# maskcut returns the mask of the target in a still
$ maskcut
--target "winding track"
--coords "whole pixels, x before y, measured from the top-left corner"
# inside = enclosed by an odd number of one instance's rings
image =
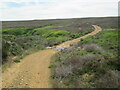
[[[22,88],[26,87],[33,88],[51,88],[51,85],[49,80],[50,74],[50,69],[48,68],[50,64],[50,60],[52,56],[58,52],[57,50],[49,49],[41,51],[40,51],[36,53],[26,56],[20,63],[14,64],[9,68],[8,67],[7,71],[3,73],[3,77],[2,84],[3,88],[9,87],[18,88]],[[80,41],[80,39],[85,38],[89,36],[94,35],[98,33],[102,30],[99,26],[95,25],[92,26],[96,29],[94,31],[79,38],[73,40],[67,41],[61,44],[56,46],[57,47],[61,47],[65,48],[70,46],[72,44],[76,43]]]

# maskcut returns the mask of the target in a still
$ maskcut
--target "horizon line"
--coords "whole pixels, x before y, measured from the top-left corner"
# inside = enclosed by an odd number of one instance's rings
[[[85,19],[90,18],[105,18],[116,17],[120,17],[120,16],[99,16],[91,17],[93,16],[89,17],[81,17],[69,18],[58,18],[46,19],[48,18],[44,19],[28,19],[24,20],[26,19],[22,20],[23,19],[19,20],[0,20],[0,22],[9,21],[32,21],[37,20],[35,21],[40,20],[42,21],[47,20],[57,20],[70,19],[81,19],[79,18],[83,19],[87,18]]]

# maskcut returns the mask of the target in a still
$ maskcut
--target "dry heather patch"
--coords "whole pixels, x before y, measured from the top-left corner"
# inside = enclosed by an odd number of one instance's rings
[[[96,50],[103,52],[104,51],[101,47],[96,44],[92,43],[88,43],[90,44],[84,44],[81,46],[85,49],[84,50],[91,52],[92,51],[98,51]]]

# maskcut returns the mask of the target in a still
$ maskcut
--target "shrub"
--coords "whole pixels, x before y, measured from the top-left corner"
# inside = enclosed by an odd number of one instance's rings
[[[19,63],[20,61],[20,59],[18,58],[14,60],[14,62]]]
[[[83,59],[83,57],[79,56],[75,56],[66,61],[72,66],[72,67],[74,70],[77,69],[82,69],[85,62]]]
[[[21,46],[14,42],[11,42],[10,45],[10,49],[9,50],[11,54],[15,56],[21,54],[22,54],[23,49],[22,48]]]
[[[82,60],[88,61],[92,60],[96,60],[100,58],[98,55],[92,54],[88,54],[82,57],[84,59]]]
[[[9,28],[7,29],[3,29],[2,33],[3,31],[3,34],[15,35],[16,36],[25,34],[27,32],[27,28]]]
[[[84,44],[82,45],[84,49],[85,50],[89,52],[96,51],[98,51],[103,52],[104,50],[99,46],[96,44],[91,43],[87,44]]]
[[[3,58],[2,63],[4,63],[5,62],[7,57],[9,53],[9,49],[10,45],[6,40],[2,39],[2,49],[1,47],[2,51],[2,60]]]
[[[81,40],[77,45],[73,45],[69,48],[64,49],[61,53],[59,53],[57,58],[56,61],[57,63],[55,68],[61,68],[61,71],[62,72],[57,75],[60,77],[62,77],[53,79],[57,81],[56,85],[64,87],[66,87],[70,85],[73,87],[78,88],[116,88],[120,87],[119,82],[120,84],[120,78],[118,77],[120,73],[119,74],[120,66],[120,62],[119,62],[117,57],[116,57],[118,53],[117,52],[119,51],[115,50],[118,48],[116,32],[101,32],[101,33]],[[69,65],[71,68],[72,74],[66,74],[65,71],[60,67],[64,66],[64,67],[67,72]],[[80,47],[82,48],[77,48]],[[62,80],[60,79],[63,78]]]
[[[84,72],[88,72],[86,73],[91,72],[104,72],[104,68],[103,65],[105,64],[104,60],[102,60],[101,56],[92,54],[88,54],[84,56],[83,57],[84,62],[85,60],[84,67],[83,66],[84,70],[83,68]]]
[[[3,33],[2,38],[6,40],[10,40],[11,38],[15,38],[15,36],[13,35],[4,35]]]
[[[64,65],[57,67],[55,70],[55,77],[57,78],[61,78],[59,79],[64,78],[65,78],[69,75],[72,74],[72,69],[71,65],[67,66],[65,65]]]
[[[103,75],[96,80],[95,83],[96,88],[120,88],[120,76],[119,78],[120,74],[120,71],[110,71],[112,70],[108,71]]]
[[[81,56],[73,57],[69,60],[65,60],[68,61],[66,62],[72,65],[70,66],[72,66],[74,70],[74,74],[79,75],[85,74],[86,73],[99,72],[104,73],[105,70],[104,69],[103,65],[105,64],[101,57],[102,56],[91,54],[86,54],[88,55]]]
[[[93,88],[90,82],[88,82],[89,80],[87,79],[90,79],[86,77],[86,78],[81,77],[83,76],[79,76],[79,78],[75,79],[73,84],[74,86],[74,88]]]
[[[65,53],[69,53],[72,52],[72,54],[75,50],[75,47],[71,46],[71,47],[63,49],[65,50],[61,52]]]
[[[74,70],[74,72],[80,72],[80,74],[82,74],[87,72],[91,72],[102,69],[100,68],[102,64],[101,59],[101,57],[97,55],[91,54],[86,54],[88,55],[80,56],[74,56],[68,59],[69,60],[64,60],[64,63],[67,65],[71,65],[71,66]]]

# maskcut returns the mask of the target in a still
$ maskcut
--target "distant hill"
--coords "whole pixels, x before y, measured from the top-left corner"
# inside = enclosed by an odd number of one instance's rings
[[[90,29],[92,28],[91,25],[94,24],[101,26],[103,28],[116,28],[118,25],[118,17],[96,17],[94,18],[81,18],[65,19],[59,19],[43,20],[35,20],[19,21],[2,21],[2,28],[25,28],[23,27],[28,28],[36,28],[38,27],[51,25],[56,27],[58,29],[63,29],[65,30],[76,31]]]

